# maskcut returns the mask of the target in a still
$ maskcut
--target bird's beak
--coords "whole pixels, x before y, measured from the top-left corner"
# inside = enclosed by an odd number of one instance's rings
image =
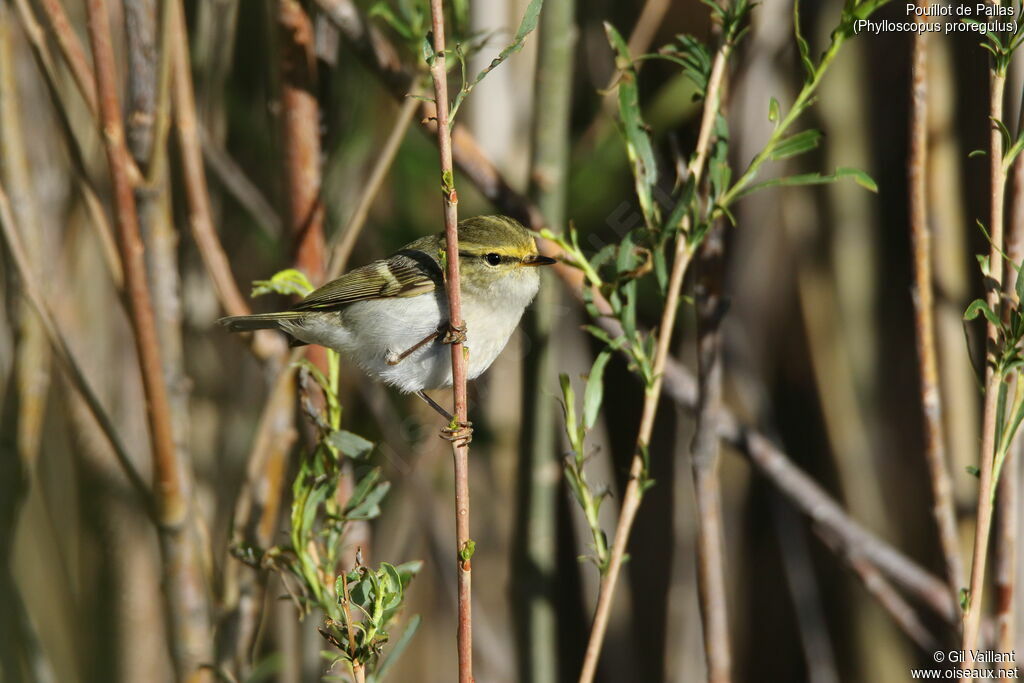
[[[537,254],[533,254],[527,256],[522,259],[522,265],[527,266],[539,266],[552,265],[556,263],[556,260],[548,257]]]

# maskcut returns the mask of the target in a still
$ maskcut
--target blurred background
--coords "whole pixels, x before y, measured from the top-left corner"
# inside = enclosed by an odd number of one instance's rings
[[[923,444],[913,313],[907,178],[911,36],[862,35],[845,45],[800,128],[819,127],[825,139],[814,153],[769,167],[768,174],[860,167],[878,182],[877,195],[851,183],[764,191],[740,202],[728,236],[723,333],[725,400],[745,423],[763,431],[857,520],[931,573],[943,576]],[[0,343],[0,678],[4,681],[173,681],[157,532],[85,406],[52,355],[5,250]],[[354,15],[351,3],[202,0],[184,3],[197,124],[204,152],[211,216],[239,290],[297,262],[318,280],[326,252],[295,219],[287,113],[312,105],[314,165],[321,172],[322,229],[329,246],[345,233],[378,161],[403,119],[403,103],[347,28],[330,19]],[[587,313],[550,272],[543,282],[552,328],[531,314],[492,369],[471,385],[475,672],[477,681],[569,681],[577,677],[597,594],[598,572],[588,561],[589,531],[560,474],[565,452],[557,373],[586,374],[600,345],[581,330]],[[194,236],[183,154],[171,129],[161,178],[139,201],[154,290],[170,292],[160,340],[179,361],[171,385],[179,447],[194,478],[192,497],[205,541],[210,609],[221,646],[245,596],[255,595],[253,646],[243,667],[218,648],[216,664],[246,680],[317,681],[326,669],[315,615],[300,621],[276,574],[242,566],[229,550],[255,499],[268,543],[284,543],[291,476],[310,431],[292,398],[277,473],[260,481],[251,458],[276,371],[215,323],[224,312]],[[101,136],[49,23],[55,0],[11,0],[0,5],[0,168],[39,287],[146,483],[153,479],[144,398],[128,317],[119,301],[101,222],[114,210]],[[708,7],[697,0],[578,0],[568,27],[541,29],[469,95],[457,118],[517,193],[565,193],[544,209],[557,231],[574,222],[586,253],[618,240],[641,221],[613,98],[604,94],[616,68],[602,22],[618,27],[636,54],[654,51],[683,32],[712,41]],[[726,448],[720,467],[734,679],[754,681],[896,681],[933,659],[906,635],[807,519],[743,458]],[[974,220],[988,216],[988,161],[967,154],[988,144],[988,61],[975,34],[939,35],[929,40],[927,173],[944,425],[965,558],[972,534],[979,405],[980,328],[964,333],[962,312],[983,290],[975,256],[989,249]],[[347,551],[359,545],[367,563],[424,560],[399,622],[417,613],[425,620],[388,679],[429,682],[455,679],[455,571],[450,448],[436,436],[440,419],[419,401],[375,385],[342,364],[343,426],[379,444],[374,456],[392,486],[378,519],[349,530]],[[689,458],[693,419],[663,399],[651,448],[651,488],[634,527],[598,674],[598,681],[696,681],[706,676],[694,562],[695,516]],[[789,0],[763,0],[730,68],[727,104],[734,167],[743,168],[770,134],[769,97],[789,104],[802,81]],[[409,124],[351,249],[350,264],[360,266],[442,226],[436,143],[408,106]],[[591,437],[590,481],[611,487],[600,521],[612,535],[640,415],[644,389],[617,356],[607,368],[605,408]],[[666,171],[695,144],[701,109],[677,65],[651,59],[640,70],[640,104]],[[537,180],[538,44],[565,40],[567,123],[565,174]],[[468,0],[457,5],[448,42],[487,40],[469,62],[475,74],[511,39],[528,4],[523,0]],[[125,112],[146,96],[129,82],[130,55],[154,56],[162,2],[108,2]],[[400,30],[425,10],[416,0],[360,2],[357,13],[410,69],[423,66],[418,41]],[[817,55],[838,21],[841,0],[803,2],[802,27]],[[457,170],[460,216],[507,211]],[[695,368],[692,304],[684,302],[673,353]],[[953,648],[954,629],[910,598],[936,643]],[[62,6],[89,59],[84,3],[68,0]],[[126,25],[149,15],[148,49],[125,43]],[[652,288],[639,303],[642,323],[656,326],[662,303]],[[1010,79],[1006,121],[1016,121],[1023,73],[1015,67]],[[300,9],[306,29],[284,28],[282,4]],[[286,297],[253,299],[255,311],[286,306]],[[904,3],[883,7],[881,17],[906,20]],[[298,108],[285,92],[306,71]],[[297,66],[291,39],[307,49]],[[53,59],[49,79],[39,44]],[[238,590],[265,581],[266,593]]]

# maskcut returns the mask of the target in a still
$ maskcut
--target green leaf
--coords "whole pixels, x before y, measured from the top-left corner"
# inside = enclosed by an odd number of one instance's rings
[[[345,430],[338,430],[330,434],[326,439],[329,444],[346,456],[353,459],[362,459],[368,456],[372,451],[374,447],[374,443],[369,441],[361,436]]]
[[[537,26],[541,9],[543,4],[543,0],[531,0],[525,11],[512,43],[507,46],[469,83],[465,83],[456,96],[451,108],[450,121],[454,121],[454,116],[466,96],[482,80],[509,57],[522,49],[526,38]]]
[[[421,617],[417,614],[411,618],[408,625],[402,635],[393,646],[391,646],[387,656],[381,664],[374,676],[375,683],[383,683],[395,662],[397,662],[420,626],[421,622]]]
[[[803,36],[800,27],[799,0],[794,0],[793,9],[793,22],[795,37],[801,61],[804,66],[805,72],[805,83],[810,83],[814,80],[817,70],[813,62],[810,57],[810,51],[809,44]]]
[[[857,169],[841,167],[832,174],[826,175],[816,172],[778,178],[749,186],[737,195],[738,198],[766,188],[782,186],[797,186],[827,184],[835,182],[843,178],[851,178],[860,185],[873,192],[877,192],[877,186],[867,174]]]
[[[254,281],[251,296],[255,297],[271,293],[287,295],[296,295],[304,297],[315,289],[305,274],[296,269],[289,268],[276,273],[268,280],[260,280]]]
[[[647,127],[643,120],[640,108],[636,75],[627,45],[616,29],[605,21],[605,29],[610,44],[616,52],[616,65],[622,72],[617,84],[619,100],[619,108],[626,144],[627,154],[632,165],[636,191],[642,212],[648,227],[653,228],[657,223],[657,208],[653,199],[653,187],[657,184],[658,172],[653,149]]]
[[[583,408],[584,420],[584,428],[591,429],[595,423],[602,403],[604,386],[603,379],[603,374],[606,366],[611,357],[611,352],[606,350],[599,353],[594,362],[589,373],[584,393],[584,404]]]
[[[379,504],[389,491],[391,486],[390,482],[385,481],[378,484],[368,493],[360,504],[350,508],[344,515],[346,519],[353,520],[365,520],[374,519],[380,515],[380,511]]]
[[[964,314],[963,319],[966,321],[973,321],[979,314],[983,314],[986,320],[993,325],[998,327],[1001,323],[1000,319],[992,310],[984,299],[976,299],[969,305]]]
[[[817,148],[822,137],[822,133],[819,130],[809,129],[780,140],[772,150],[769,159],[776,161],[782,160],[802,153]]]

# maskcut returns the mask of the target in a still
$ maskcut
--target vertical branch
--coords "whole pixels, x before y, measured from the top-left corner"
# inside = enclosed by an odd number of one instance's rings
[[[174,228],[168,181],[165,149],[167,132],[166,119],[170,106],[169,97],[170,57],[167,40],[159,40],[156,2],[148,1],[124,2],[128,73],[126,130],[128,147],[136,165],[151,181],[135,187],[134,194],[141,236],[145,246],[144,254],[148,281],[151,288],[156,333],[161,342],[160,355],[168,397],[173,437],[180,461],[188,461],[188,379],[185,372],[181,328],[181,296],[177,257],[178,238]]]
[[[319,198],[321,180],[320,167],[319,109],[315,94],[316,75],[314,37],[311,21],[297,0],[278,0],[277,17],[283,61],[281,98],[283,122],[285,170],[289,211],[289,223],[295,239],[295,263],[315,285],[320,283],[324,274],[323,206]]]
[[[129,169],[129,160],[117,91],[117,77],[106,0],[90,0],[87,4],[89,36],[95,63],[95,74],[105,149],[113,187],[119,248],[124,269],[126,294],[147,405],[147,414],[156,481],[155,493],[157,521],[160,527],[176,666],[181,677],[199,675],[199,666],[212,660],[209,606],[198,550],[191,535],[191,486],[189,468],[175,448],[168,394],[162,368],[160,350]]]
[[[457,224],[457,195],[454,184],[446,63],[443,0],[430,0],[434,53],[430,68],[434,87],[443,197],[446,256],[446,286],[449,309],[449,324],[453,330],[465,330],[462,317]],[[468,462],[469,449],[465,439],[452,441],[454,465],[458,584],[458,627],[457,634],[459,683],[472,683],[471,576],[471,558],[473,550],[470,539],[470,514]],[[461,341],[455,341],[451,346],[453,398],[453,412],[459,426],[468,424],[467,383],[467,352]]]
[[[678,309],[684,277],[694,254],[693,246],[687,237],[691,227],[691,219],[688,212],[683,220],[675,245],[673,264],[669,279],[666,298],[659,327],[653,366],[654,380],[646,391],[636,443],[607,569],[602,579],[595,614],[580,676],[579,683],[590,683],[594,678],[610,614],[613,597],[631,529],[643,494],[641,486],[646,470],[645,460],[662,391],[663,380]],[[695,185],[699,185],[708,155],[726,69],[726,64],[733,45],[723,41],[716,52],[709,79],[701,124],[694,156],[687,169]]]
[[[549,282],[544,280],[534,306],[527,311],[524,329],[530,340],[530,351],[524,364],[523,416],[518,488],[516,546],[513,568],[520,680],[536,683],[555,682],[558,676],[557,619],[554,602],[556,586],[557,499],[560,483],[554,412],[546,401],[539,400],[555,375],[555,346],[552,339],[558,295]],[[575,1],[567,0],[547,4],[541,11],[536,69],[530,193],[550,226],[562,226],[565,220],[574,47],[576,42]]]
[[[933,501],[933,511],[952,595],[956,595],[964,584],[963,566],[959,551],[951,478],[946,458],[946,449],[942,418],[942,405],[935,338],[931,243],[931,232],[928,220],[926,178],[927,168],[927,33],[922,31],[914,35],[911,85],[910,150],[908,169],[910,192],[910,231],[913,250],[914,284],[913,302],[922,410],[924,422],[925,456],[929,469]],[[931,6],[931,0],[918,0],[918,7],[925,8]],[[915,15],[915,21],[926,24],[930,17]]]
[[[981,446],[979,456],[979,476],[977,516],[968,599],[963,614],[962,650],[975,650],[977,646],[979,632],[987,555],[992,518],[994,493],[993,470],[996,439],[997,399],[1001,378],[994,368],[992,354],[998,350],[998,328],[989,320],[986,326],[986,373]],[[1002,119],[1002,106],[1006,76],[993,64],[990,71],[990,110],[991,124],[989,153],[991,201],[989,271],[986,284],[988,305],[998,316],[1003,278],[1003,211],[1005,187],[1005,168],[1003,162],[1003,146],[1001,134],[994,121]],[[970,668],[973,662],[965,662],[962,668]]]
[[[997,504],[998,512],[995,577],[996,591],[996,651],[1009,652],[1016,648],[1017,626],[1016,602],[1019,598],[1016,589],[1020,548],[1019,531],[1020,490],[1022,469],[1021,458],[1024,445],[1018,434],[1008,452],[999,484]],[[1011,263],[1019,265],[1024,261],[1024,159],[1019,154],[1013,163],[1012,190],[1010,200],[1011,212],[1006,240],[1006,253]],[[1004,294],[1019,306],[1023,303],[1017,299],[1015,282],[1008,278],[1003,287]],[[1024,130],[1024,98],[1022,97],[1016,133],[1019,137]],[[1014,662],[1005,662],[1003,668],[1016,667]],[[1017,391],[1022,390],[1018,382]]]
[[[729,643],[720,493],[718,470],[720,455],[717,418],[721,408],[722,374],[720,320],[723,312],[722,291],[724,248],[723,226],[717,225],[711,229],[701,246],[698,262],[697,305],[697,323],[698,397],[696,430],[691,447],[691,463],[697,512],[697,537],[696,541],[699,599],[702,618],[704,644],[709,682],[725,683],[731,679],[731,657]]]

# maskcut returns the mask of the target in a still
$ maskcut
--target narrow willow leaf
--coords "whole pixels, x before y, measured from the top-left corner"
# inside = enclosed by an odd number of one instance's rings
[[[361,436],[345,430],[338,430],[330,434],[327,438],[327,442],[347,457],[354,459],[362,459],[368,456],[372,451],[374,447],[374,443],[369,441]]]
[[[822,133],[814,129],[809,129],[783,139],[776,144],[770,155],[770,159],[776,161],[782,160],[808,151],[817,148],[822,137]]]
[[[986,301],[982,299],[976,299],[969,305],[964,314],[963,319],[966,321],[973,321],[980,314],[984,315],[985,319],[993,325],[1000,326],[1000,321],[998,317],[991,309]]]
[[[391,669],[401,656],[417,631],[422,620],[419,614],[412,616],[408,625],[402,635],[394,645],[390,647],[388,655],[374,676],[375,683],[383,683]]]
[[[583,408],[585,429],[591,429],[595,423],[602,404],[604,388],[603,375],[606,366],[611,357],[611,352],[606,350],[599,353],[592,366],[588,377],[584,393],[584,403]]]

